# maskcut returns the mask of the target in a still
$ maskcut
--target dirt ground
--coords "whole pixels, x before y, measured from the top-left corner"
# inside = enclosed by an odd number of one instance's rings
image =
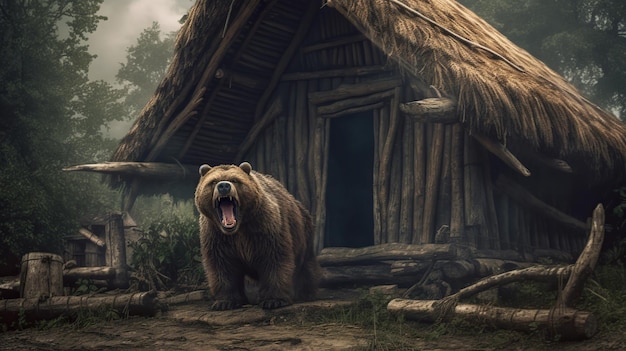
[[[340,299],[324,299],[314,302],[296,305],[273,311],[264,311],[254,305],[233,311],[209,312],[207,302],[195,302],[172,306],[165,312],[153,317],[136,317],[108,322],[102,322],[79,328],[68,324],[43,330],[36,328],[14,331],[0,332],[0,350],[190,350],[380,350],[608,350],[626,350],[626,326],[615,332],[604,332],[589,340],[577,342],[545,342],[539,335],[511,334],[502,335],[496,332],[486,332],[475,335],[448,335],[444,333],[433,338],[433,332],[421,334],[414,331],[392,336],[395,341],[377,333],[375,329],[340,323],[317,323],[305,322],[301,317],[312,311],[350,303],[350,299],[344,297]],[[406,328],[420,328],[433,330],[431,326],[408,323]],[[376,344],[379,339],[386,339],[386,343]]]

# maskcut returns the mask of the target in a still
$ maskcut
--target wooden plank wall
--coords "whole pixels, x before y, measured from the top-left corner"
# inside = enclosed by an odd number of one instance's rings
[[[367,105],[374,113],[375,146],[373,170],[374,224],[373,236],[375,244],[394,242],[420,244],[440,242],[460,242],[479,249],[512,250],[523,253],[539,248],[576,252],[583,248],[584,238],[577,237],[520,206],[504,194],[494,191],[490,156],[460,125],[427,124],[416,122],[398,112],[398,103],[423,98],[427,93],[405,82],[382,95],[378,102]],[[338,114],[320,115],[320,105],[310,102],[311,94],[332,90],[351,83],[356,87],[361,83],[390,77],[390,73],[359,73],[355,68],[392,66],[391,78],[399,79],[403,72],[339,15],[330,11],[320,11],[320,17],[315,21],[308,38],[281,82],[275,95],[283,103],[283,113],[261,133],[246,157],[258,171],[271,174],[284,183],[291,193],[310,209],[316,220],[316,245],[318,250],[324,248],[325,198],[330,120]]]

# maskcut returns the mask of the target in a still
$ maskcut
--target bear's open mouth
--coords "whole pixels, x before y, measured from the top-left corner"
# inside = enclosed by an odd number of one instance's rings
[[[238,206],[236,199],[231,196],[224,196],[222,197],[218,197],[216,201],[216,207],[219,219],[223,227],[227,230],[234,230],[236,226],[237,222]]]

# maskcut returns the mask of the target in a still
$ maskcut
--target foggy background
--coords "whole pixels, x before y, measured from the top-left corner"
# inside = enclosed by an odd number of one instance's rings
[[[89,36],[89,52],[97,56],[90,65],[89,74],[89,80],[103,80],[115,86],[120,86],[116,81],[115,76],[120,68],[122,62],[126,62],[127,48],[136,44],[137,39],[143,30],[151,26],[153,22],[158,22],[160,26],[162,35],[178,30],[182,25],[178,22],[194,4],[196,0],[104,0],[97,15],[107,16],[108,20],[99,23],[96,31]],[[114,138],[122,138],[128,131],[137,116],[133,116],[133,121],[113,122],[107,136]]]

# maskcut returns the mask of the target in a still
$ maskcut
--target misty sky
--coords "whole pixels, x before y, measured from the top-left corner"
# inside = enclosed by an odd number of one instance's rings
[[[180,29],[179,19],[185,14],[195,1],[189,0],[105,0],[102,5],[98,14],[108,17],[108,20],[100,22],[96,31],[91,34],[89,42],[89,52],[98,56],[92,63],[90,67],[90,80],[102,79],[115,84],[115,76],[120,67],[120,64],[126,61],[126,49],[130,46],[136,44],[137,39],[142,31],[150,26],[155,21],[159,23],[163,34]]]
[[[195,2],[195,0],[105,0],[101,6],[98,14],[108,17],[108,20],[100,22],[96,31],[89,36],[89,52],[98,56],[91,63],[89,74],[91,80],[104,80],[112,84],[116,84],[115,77],[122,64],[126,62],[126,51],[129,46],[136,45],[139,36],[143,30],[151,26],[154,21],[158,22],[163,34],[178,30],[181,26],[179,22],[181,18]],[[111,137],[120,138],[126,134],[135,120],[130,121],[114,122],[110,125],[110,130],[106,134]]]

